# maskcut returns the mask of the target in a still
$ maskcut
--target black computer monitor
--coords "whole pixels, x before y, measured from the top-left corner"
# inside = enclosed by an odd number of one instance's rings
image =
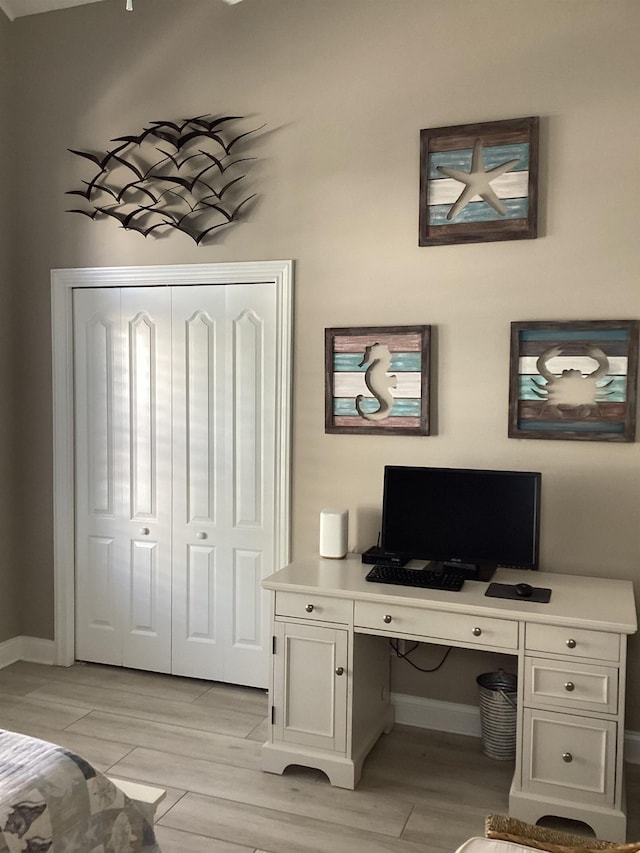
[[[538,568],[539,548],[541,473],[533,472],[398,466],[385,466],[381,544],[384,550],[401,553],[407,557],[433,561],[461,570],[471,578],[487,580],[498,565],[532,570]]]

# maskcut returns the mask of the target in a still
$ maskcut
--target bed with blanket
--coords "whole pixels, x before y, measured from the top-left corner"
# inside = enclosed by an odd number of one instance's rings
[[[124,853],[160,853],[152,827],[131,800],[107,778],[79,756],[57,745],[0,729],[0,853]]]

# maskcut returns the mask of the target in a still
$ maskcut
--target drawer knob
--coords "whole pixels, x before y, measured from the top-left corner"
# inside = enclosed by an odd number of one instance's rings
[[[199,531],[196,535],[197,538],[202,540],[207,539],[207,533],[204,531]]]
[[[568,752],[564,752],[562,756],[564,762],[568,763],[572,763],[573,758],[572,754]]]
[[[569,681],[567,682],[566,682],[564,686],[566,691],[569,692],[573,692],[575,688],[575,686],[573,682]]]
[[[576,640],[571,638],[566,640],[566,644],[568,648],[572,649],[576,647]]]
[[[340,666],[336,668],[335,673],[338,676],[342,676],[344,673],[344,668],[341,666]]]
[[[305,607],[306,612],[310,613],[313,612],[314,608],[314,605],[312,604],[307,604]]]
[[[150,529],[145,527],[141,528],[140,527],[139,534],[144,536],[146,535],[149,535],[150,531]]]
[[[473,635],[477,637],[479,637],[482,633],[482,631],[480,627],[474,627],[472,630]]]
[[[389,622],[390,624],[392,620],[392,616],[388,614],[383,617],[383,621],[388,624]]]

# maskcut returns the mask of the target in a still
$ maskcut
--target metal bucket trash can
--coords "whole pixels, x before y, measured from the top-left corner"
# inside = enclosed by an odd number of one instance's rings
[[[480,720],[484,754],[491,758],[501,760],[511,760],[515,758],[516,750],[517,702],[517,677],[502,671],[481,674],[476,679],[480,694]]]

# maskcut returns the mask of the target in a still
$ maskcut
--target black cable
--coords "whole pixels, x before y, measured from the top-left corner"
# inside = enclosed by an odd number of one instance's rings
[[[409,655],[413,653],[420,644],[419,642],[414,642],[414,646],[408,651],[403,653],[399,651],[397,643],[393,640],[389,640],[391,647],[395,653],[397,658],[405,661],[414,668],[419,671],[425,673],[431,673],[436,671],[442,667],[453,647],[448,647],[442,659],[435,667],[428,669],[419,666],[409,659]]]

